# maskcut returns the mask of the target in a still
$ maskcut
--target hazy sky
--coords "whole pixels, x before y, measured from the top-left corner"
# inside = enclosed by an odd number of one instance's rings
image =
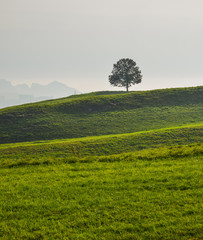
[[[44,84],[55,80],[60,81],[83,92],[119,89],[111,87],[108,81],[108,77],[111,73],[114,64],[121,58],[131,58],[136,61],[143,75],[142,83],[134,86],[129,90],[203,85],[203,0],[0,0],[0,77],[15,83],[27,83],[38,82]]]

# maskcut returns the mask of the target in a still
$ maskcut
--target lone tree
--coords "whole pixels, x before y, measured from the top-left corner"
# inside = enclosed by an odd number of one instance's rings
[[[141,71],[139,69],[136,65],[136,61],[135,63],[132,59],[125,58],[127,59],[120,59],[117,63],[113,65],[112,75],[109,75],[109,81],[111,85],[121,87],[126,87],[126,91],[128,92],[129,87],[132,85],[140,83],[142,79]]]

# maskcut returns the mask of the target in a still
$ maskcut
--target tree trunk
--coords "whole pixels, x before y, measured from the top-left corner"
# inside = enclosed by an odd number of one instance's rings
[[[128,88],[129,88],[127,83],[126,88],[127,93],[128,92]]]

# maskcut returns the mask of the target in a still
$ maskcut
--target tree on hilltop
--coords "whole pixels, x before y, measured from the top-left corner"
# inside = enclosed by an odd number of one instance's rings
[[[111,85],[121,87],[126,87],[126,91],[128,92],[129,87],[132,85],[140,83],[142,79],[141,71],[140,71],[138,66],[136,66],[136,62],[135,62],[131,59],[125,58],[127,59],[120,59],[115,65],[114,63],[112,73],[113,74],[109,75],[109,81]]]

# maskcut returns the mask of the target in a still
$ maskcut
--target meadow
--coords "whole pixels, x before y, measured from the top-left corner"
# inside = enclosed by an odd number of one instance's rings
[[[52,140],[20,143],[4,144],[0,144],[0,166],[11,167],[16,166],[58,162],[62,161],[71,162],[76,160],[74,159],[90,156],[100,156],[132,152],[138,151],[144,149],[150,149],[168,146],[168,147],[173,146],[191,144],[202,144],[203,125],[193,125],[195,124],[189,126],[169,128],[170,129],[164,129],[127,134],[114,135],[79,138],[62,140]]]
[[[171,89],[157,90],[142,92],[123,93],[119,94],[114,93],[103,92],[91,94],[77,95],[63,99],[53,100],[31,104],[26,104],[21,106],[2,109],[0,111],[0,143],[6,143],[42,140],[74,138],[93,136],[99,136],[113,134],[131,133],[141,131],[145,131],[176,126],[180,126],[193,123],[202,123],[203,115],[203,87],[193,87],[195,88]]]
[[[0,174],[0,207],[0,238],[6,239],[127,239],[202,239],[202,176],[202,156],[203,148],[202,144],[186,146],[166,147],[161,148],[144,150],[134,153],[123,154],[110,156],[92,156],[81,159],[76,157],[74,161],[66,161],[66,156],[63,161],[58,161],[28,165],[0,167]]]
[[[203,196],[203,137],[203,95],[202,86],[194,88],[170,89],[127,93],[121,92],[99,92],[72,96],[67,98],[1,109],[0,116],[0,239],[5,240],[37,239],[104,240],[203,240],[203,206],[202,202]]]

